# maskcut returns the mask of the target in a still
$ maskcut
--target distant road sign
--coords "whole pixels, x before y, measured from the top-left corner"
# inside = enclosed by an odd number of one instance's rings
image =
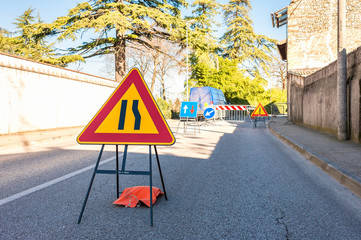
[[[134,68],[128,74],[88,124],[77,138],[78,143],[83,144],[127,144],[148,145],[171,145],[175,143],[175,138],[156,103],[143,78],[138,69]]]
[[[268,114],[260,102],[258,105],[253,112],[252,111],[251,117],[258,117],[256,116],[268,117]]]
[[[191,118],[196,118],[197,116],[197,112],[198,102],[183,102],[181,103],[180,116],[182,118],[186,117]]]
[[[210,119],[214,117],[215,115],[215,110],[213,108],[209,107],[210,108],[206,108],[203,113],[204,117],[208,119]]]

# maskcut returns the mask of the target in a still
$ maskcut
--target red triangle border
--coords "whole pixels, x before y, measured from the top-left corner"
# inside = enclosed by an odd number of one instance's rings
[[[176,142],[172,132],[147,86],[139,70],[135,68],[133,68],[124,79],[88,124],[79,135],[77,138],[77,142],[81,144],[108,144],[131,145],[172,145]],[[138,133],[95,133],[96,130],[127,91],[132,84],[134,84],[145,106],[159,133],[158,134]]]
[[[258,105],[253,112],[252,111],[251,117],[258,117],[256,116],[268,117],[269,116],[267,112],[261,103],[258,104]],[[265,113],[266,114],[253,114],[256,110],[256,109],[260,108],[258,107],[261,107]]]

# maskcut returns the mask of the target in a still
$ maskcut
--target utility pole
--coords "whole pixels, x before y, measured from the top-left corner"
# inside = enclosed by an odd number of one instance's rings
[[[189,75],[188,64],[189,66],[188,60],[189,62],[188,57],[189,59],[188,52],[188,25],[186,25],[186,100],[188,103],[189,99],[189,95],[188,84],[189,78],[188,73]]]
[[[337,63],[337,93],[338,121],[337,136],[339,140],[347,140],[347,65],[346,42],[346,0],[338,0],[338,37],[337,35],[338,43],[337,50],[338,54]]]
[[[189,72],[188,68],[189,65],[188,60],[189,62],[188,57],[189,59],[188,54],[188,24],[196,23],[195,22],[195,20],[193,19],[186,21],[186,91],[187,101],[189,101]]]

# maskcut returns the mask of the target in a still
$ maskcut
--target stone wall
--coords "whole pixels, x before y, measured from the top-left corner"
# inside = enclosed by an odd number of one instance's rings
[[[303,123],[304,125],[313,127],[333,134],[337,134],[337,66],[336,61],[328,66],[320,70],[309,76],[304,79],[303,100]]]
[[[114,90],[118,83],[110,80],[50,65],[27,60],[14,56],[0,53],[0,134],[7,134],[35,130],[86,125]]]
[[[288,77],[290,86],[289,93],[289,98],[292,108],[291,107],[290,117],[293,122],[300,124],[333,134],[337,135],[337,113],[338,109],[337,104],[337,63],[334,62],[305,78],[294,73],[290,72]],[[347,55],[348,102],[348,117],[349,133],[352,140],[357,142],[361,142],[361,47]]]
[[[288,47],[287,52],[288,70],[323,67],[336,60],[337,58],[337,0],[293,0],[288,8],[288,24],[287,28],[288,36],[287,43]],[[347,20],[346,24],[347,28],[346,47],[348,53],[361,45],[361,0],[347,0]]]
[[[361,143],[361,47],[355,51],[349,54],[347,60],[347,64],[348,68],[347,72],[348,80],[348,105],[350,105],[350,109],[348,118],[349,118],[350,131],[350,135],[352,139],[356,140]]]
[[[289,115],[291,120],[292,121],[299,124],[303,124],[303,92],[304,78],[301,76],[294,74],[289,73],[288,76],[288,82],[289,80],[288,88],[289,86],[288,95],[288,102],[290,102],[291,103],[290,108],[291,108],[288,112]]]

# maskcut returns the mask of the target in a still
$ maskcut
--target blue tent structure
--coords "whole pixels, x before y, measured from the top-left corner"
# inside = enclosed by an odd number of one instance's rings
[[[203,112],[205,108],[210,105],[224,105],[226,104],[226,100],[224,95],[222,91],[218,89],[206,86],[207,87],[195,87],[190,89],[190,94],[189,101],[193,101],[198,102],[198,111],[202,111]]]

